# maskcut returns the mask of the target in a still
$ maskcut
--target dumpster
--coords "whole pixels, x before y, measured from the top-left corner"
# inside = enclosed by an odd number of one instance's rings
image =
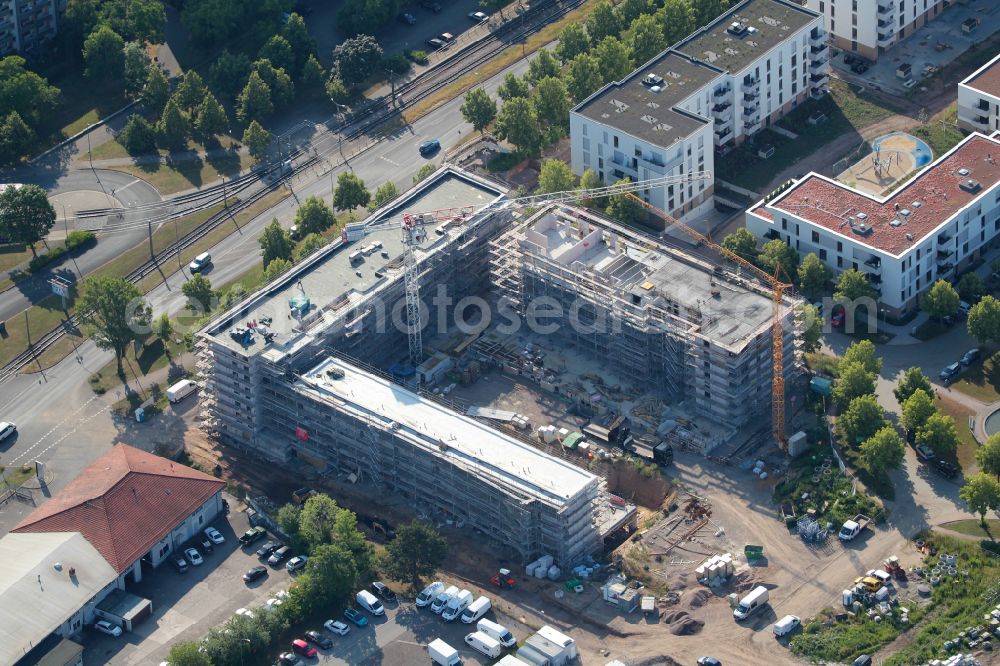
[[[764,557],[763,552],[765,548],[761,545],[753,545],[747,544],[744,549],[744,553],[748,561],[751,562],[762,559]]]

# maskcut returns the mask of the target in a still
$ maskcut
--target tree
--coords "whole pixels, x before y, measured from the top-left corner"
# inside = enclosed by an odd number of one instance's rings
[[[343,172],[339,175],[333,198],[333,205],[336,210],[350,210],[367,205],[371,197],[362,179],[352,172]]]
[[[215,60],[209,71],[209,80],[212,84],[213,89],[224,95],[229,99],[233,99],[245,85],[251,68],[251,63],[248,57],[241,53],[234,54],[224,49]]]
[[[530,62],[528,72],[525,78],[533,85],[544,78],[552,76],[558,76],[560,72],[560,65],[559,61],[551,52],[544,48],[541,48]]]
[[[242,140],[247,147],[250,155],[258,162],[262,160],[266,154],[271,138],[270,132],[262,127],[256,120],[252,120],[244,132]]]
[[[662,26],[654,15],[644,14],[633,21],[625,35],[624,41],[630,50],[632,62],[640,66],[667,49],[667,44]]]
[[[237,100],[237,116],[241,123],[264,120],[273,113],[274,107],[271,97],[271,90],[257,71],[253,71]]]
[[[894,390],[894,394],[900,405],[901,405],[918,390],[923,390],[929,397],[933,397],[934,393],[930,382],[919,367],[911,367],[907,369]]]
[[[125,62],[124,53],[125,41],[107,25],[102,25],[95,29],[84,41],[83,55],[86,66],[86,76],[96,83],[119,82],[123,79]]]
[[[132,40],[125,45],[123,53],[123,71],[125,92],[131,97],[137,97],[142,91],[147,79],[150,61],[143,44]]]
[[[274,67],[286,70],[287,72],[298,71],[295,60],[295,55],[291,46],[287,39],[280,35],[273,35],[264,45],[258,53],[258,58],[269,60]]]
[[[774,238],[763,245],[757,259],[759,266],[771,275],[777,274],[779,279],[791,281],[796,274],[799,258],[797,252],[782,240]]]
[[[588,97],[603,85],[603,79],[600,64],[595,56],[585,53],[576,56],[569,64],[564,74],[567,88],[575,100],[579,102]]]
[[[387,181],[376,190],[373,199],[373,210],[382,206],[396,198],[399,194],[399,190],[393,181]]]
[[[483,88],[474,88],[467,93],[460,110],[464,119],[472,125],[474,129],[482,134],[487,126],[496,118],[497,110],[496,103]]]
[[[438,167],[431,162],[420,167],[412,179],[412,184],[415,185],[428,177],[436,171]]]
[[[421,580],[434,574],[444,561],[448,551],[448,543],[431,524],[421,521],[413,521],[398,527],[396,538],[386,545],[386,554],[381,567],[388,577],[401,582],[409,583],[415,590],[420,584]]]
[[[261,59],[252,63],[252,72],[256,72],[267,85],[271,92],[271,101],[275,109],[281,108],[292,102],[294,98],[294,85],[288,73],[283,68],[275,68],[269,60]]]
[[[901,423],[908,432],[916,433],[926,424],[928,419],[937,412],[933,400],[928,392],[922,389],[916,389],[901,405]]]
[[[87,277],[82,283],[80,296],[77,302],[77,313],[82,324],[91,331],[90,337],[100,349],[115,351],[118,376],[124,377],[122,361],[125,350],[135,341],[142,340],[149,330],[150,308],[135,285],[122,277]]]
[[[290,503],[285,503],[279,510],[275,518],[278,526],[283,533],[288,536],[290,540],[301,546],[304,542],[299,535],[299,520],[301,512],[301,507]]]
[[[156,151],[157,130],[146,118],[139,114],[132,114],[127,121],[118,138],[119,143],[124,147],[129,154],[133,156],[152,153]]]
[[[928,417],[922,427],[916,431],[916,444],[930,447],[938,457],[953,453],[958,447],[958,436],[954,421],[950,416],[936,412]]]
[[[1000,481],[1000,434],[995,434],[990,436],[987,440],[976,452],[976,460],[982,472],[996,476]]]
[[[880,474],[900,466],[905,454],[905,446],[897,432],[891,426],[886,426],[862,443],[860,448],[862,457],[865,461],[870,472]]]
[[[605,212],[608,216],[621,222],[627,225],[638,225],[646,219],[646,211],[636,200],[627,194],[620,193],[611,195],[608,199],[608,204]],[[627,184],[631,182],[630,178],[626,177],[615,184]]]
[[[837,425],[844,441],[853,447],[857,447],[863,442],[874,436],[876,432],[889,425],[882,408],[879,404],[875,395],[866,394],[853,398],[850,402],[848,408],[837,418]]]
[[[539,80],[532,95],[531,100],[535,107],[539,122],[550,129],[550,142],[554,143],[564,135],[568,133],[571,104],[568,91],[563,81],[555,77],[549,77]]]
[[[181,111],[173,96],[167,103],[157,126],[157,131],[161,142],[164,147],[175,150],[185,148],[190,129],[188,120]]]
[[[402,7],[402,0],[388,0],[377,2],[372,2],[364,0],[346,0],[337,16],[341,29],[350,34],[369,31],[391,20],[399,11]]]
[[[168,656],[168,663],[172,666],[213,666],[209,657],[204,653],[199,650],[200,644],[195,641],[184,641],[172,645]]]
[[[564,65],[574,59],[577,55],[588,52],[590,46],[590,42],[583,24],[574,22],[570,22],[560,31],[558,39],[558,43],[555,49],[556,54]]]
[[[317,250],[326,246],[327,242],[320,234],[312,233],[304,237],[296,249],[295,255],[296,261],[301,261]]]
[[[593,169],[589,168],[584,170],[580,178],[579,186],[581,190],[593,190],[603,187],[603,183],[597,173]],[[606,204],[604,198],[591,199],[593,198],[581,199],[581,203],[586,206],[595,206],[602,207]]]
[[[189,112],[202,102],[209,91],[202,78],[197,71],[190,69],[185,72],[174,94],[174,98],[180,107]]]
[[[87,30],[79,34],[85,34],[100,22],[106,24],[126,39],[139,42],[162,43],[165,39],[166,16],[163,4],[160,0],[105,0],[83,11]],[[76,9],[81,9],[78,5],[90,3],[86,1],[82,2],[77,1],[69,4],[77,5]]]
[[[332,542],[332,530],[337,514],[342,510],[330,496],[319,492],[306,500],[299,517],[299,535],[308,545],[310,550],[323,544],[328,544]]]
[[[752,262],[756,262],[757,256],[757,248],[756,250],[757,239],[749,230],[744,227],[740,227],[734,232],[724,237],[721,244],[724,248],[746,260]]]
[[[819,349],[822,335],[822,319],[817,308],[813,304],[805,303],[798,308],[798,317],[802,324],[802,336],[803,350],[806,352],[812,352]]]
[[[729,1],[725,0],[695,0],[693,4],[696,26],[707,25],[724,12]]]
[[[338,78],[344,82],[347,86],[353,88],[376,72],[381,63],[383,55],[383,50],[374,37],[367,35],[360,35],[343,41],[333,50],[333,65],[332,70]]]
[[[960,302],[959,295],[949,282],[940,278],[921,298],[920,303],[921,309],[934,319],[939,320],[957,313]]]
[[[299,90],[301,94],[308,96],[317,96],[324,91],[324,82],[326,77],[326,73],[319,61],[314,55],[310,54],[300,70],[299,85]]]
[[[538,181],[539,185],[536,193],[540,194],[567,191],[572,190],[576,183],[576,178],[568,164],[558,159],[548,159],[543,162],[540,171]]]
[[[969,334],[983,344],[992,341],[1000,341],[1000,301],[990,295],[986,295],[979,302],[972,306],[968,315],[967,328]]]
[[[1000,482],[983,472],[980,472],[967,478],[965,485],[959,490],[959,496],[967,505],[971,511],[980,515],[981,524],[986,525],[985,516],[988,510],[996,510],[1000,505]]]
[[[211,311],[215,294],[210,283],[209,279],[200,273],[196,273],[182,285],[182,292],[187,299],[188,303],[188,308],[199,315],[205,314]]]
[[[164,312],[155,322],[153,326],[153,333],[158,340],[160,340],[163,350],[168,359],[170,358],[170,352],[168,344],[174,331],[173,326],[168,313]]]
[[[616,37],[610,36],[600,42],[596,47],[594,52],[599,64],[603,81],[605,83],[622,80],[634,69],[629,50],[625,43]]]
[[[528,81],[511,73],[507,73],[497,91],[498,95],[503,101],[508,102],[517,98],[527,98],[529,94],[529,86]]]
[[[348,596],[358,575],[352,552],[340,545],[325,543],[315,548],[310,552],[309,561],[304,572],[300,574],[290,593],[289,603],[299,606],[300,617],[310,615],[322,609],[341,604]]]
[[[619,16],[615,13],[611,3],[606,0],[602,0],[595,5],[591,14],[587,21],[587,33],[590,38],[592,45],[597,45],[609,37],[616,37],[622,30],[622,22]]]
[[[292,243],[287,233],[280,225],[277,218],[273,218],[272,222],[265,227],[259,239],[259,243],[262,251],[262,263],[265,270],[271,262],[277,259],[290,260],[292,256],[291,251],[292,247]]]
[[[623,26],[630,26],[632,23],[643,15],[652,13],[653,9],[652,4],[649,0],[623,0],[616,8],[616,12],[618,12],[622,21]]]
[[[822,292],[827,282],[830,280],[831,272],[815,253],[810,252],[803,259],[797,270],[799,284],[802,291],[812,298],[814,298]]]
[[[372,545],[357,528],[357,515],[346,509],[341,509],[336,516],[333,527],[333,537],[334,543],[348,550],[352,555],[357,573],[355,583],[367,577],[372,568],[372,562],[374,550]]]
[[[0,162],[5,165],[16,165],[31,149],[36,137],[34,132],[22,118],[17,111],[11,111],[0,123]]]
[[[861,340],[852,343],[848,346],[839,362],[840,367],[848,363],[858,363],[862,365],[866,371],[874,375],[878,374],[882,367],[882,360],[878,355],[874,345],[870,340]]]
[[[49,85],[46,79],[27,69],[25,59],[19,56],[8,56],[0,60],[0,117],[5,117],[15,110],[33,130],[37,131],[43,119],[47,120],[51,110],[59,104],[60,92],[58,88]]]
[[[961,300],[968,302],[974,302],[987,291],[985,283],[974,270],[964,274],[960,279],[957,286]]]
[[[875,378],[873,374],[868,372],[860,363],[841,363],[839,369],[839,375],[832,391],[833,400],[840,408],[844,408],[855,398],[862,395],[874,393],[875,387]]]
[[[326,84],[325,91],[332,101],[338,104],[344,105],[350,100],[351,94],[345,84],[339,78],[333,77]]]
[[[852,268],[842,272],[838,279],[834,294],[835,298],[853,300],[869,298],[874,299],[876,295],[875,291],[871,286],[865,273]]]
[[[8,187],[0,191],[0,235],[15,243],[21,243],[29,246],[34,256],[37,256],[34,245],[48,234],[55,222],[56,213],[48,199],[45,190],[36,185],[28,184],[18,188]]]
[[[291,68],[285,67],[289,71],[302,73],[304,67],[310,58],[315,59],[316,45],[315,41],[310,35],[303,19],[299,14],[292,12],[282,29],[281,35],[290,46],[293,56],[293,64]]]
[[[294,223],[302,235],[324,232],[334,224],[334,215],[332,210],[320,197],[310,196],[305,201],[295,212]]]
[[[195,127],[201,136],[207,138],[223,133],[227,130],[229,122],[225,112],[222,106],[211,92],[207,92],[201,103],[198,107],[195,122]]]
[[[664,5],[660,13],[665,37],[668,44],[674,44],[693,32],[697,26],[695,22],[695,13],[691,5],[691,0],[665,0]]]
[[[522,153],[529,156],[536,156],[540,152],[542,141],[541,128],[535,108],[527,98],[517,97],[507,101],[501,109],[496,122],[496,133],[498,137],[509,141]]]
[[[151,64],[147,69],[146,80],[140,97],[140,101],[147,110],[154,114],[159,115],[162,111],[170,96],[170,87],[169,82],[161,68],[155,64]]]
[[[268,263],[263,273],[263,281],[266,283],[270,282],[286,272],[292,268],[292,263],[290,259],[276,258]]]

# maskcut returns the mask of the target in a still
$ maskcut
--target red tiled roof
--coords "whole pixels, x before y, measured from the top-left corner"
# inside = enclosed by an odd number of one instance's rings
[[[855,241],[897,256],[916,245],[943,222],[1000,182],[1000,141],[973,133],[944,159],[934,163],[883,201],[851,190],[841,183],[815,175],[807,176],[770,206],[775,209],[783,211],[844,235]],[[872,227],[871,234],[864,236],[852,232],[847,217],[856,217],[860,212],[868,215],[864,222]],[[903,225],[893,227],[889,223],[897,218],[896,205],[912,212]],[[978,181],[982,186],[978,192],[970,193],[960,189],[959,184],[970,179]],[[964,167],[971,173],[963,176],[957,172]]]
[[[183,520],[225,486],[223,482],[199,471],[126,445],[120,444],[85,469],[61,491],[20,522],[12,532],[79,532],[95,547],[114,569],[120,573],[143,555]]]
[[[984,67],[981,71],[963,82],[967,86],[996,97],[1000,97],[1000,55]]]

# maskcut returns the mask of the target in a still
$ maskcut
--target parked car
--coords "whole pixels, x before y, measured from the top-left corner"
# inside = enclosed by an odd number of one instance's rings
[[[449,43],[455,40],[454,34],[447,32],[443,32],[437,37],[445,43]]]
[[[419,147],[419,151],[422,156],[427,156],[436,152],[442,148],[439,139],[431,139],[421,143]]]
[[[256,552],[256,556],[262,559],[270,556],[281,544],[278,542],[272,541],[268,541],[259,548]]]
[[[121,627],[106,620],[100,620],[94,623],[94,628],[98,631],[114,637],[119,637],[122,635],[123,631]]]
[[[308,560],[307,556],[295,556],[286,564],[286,568],[289,573],[294,573],[299,571],[306,567]]]
[[[187,548],[184,552],[185,557],[189,561],[192,566],[199,566],[204,563],[204,561],[201,555],[196,548],[190,547],[192,548]]]
[[[374,591],[376,595],[389,602],[396,602],[397,598],[396,594],[382,582],[374,582],[372,585]]]
[[[856,658],[853,662],[851,666],[871,666],[873,662],[871,656],[864,654]]]
[[[847,53],[849,54],[845,54],[843,60],[846,65],[851,65],[858,61],[857,57],[852,54]]]
[[[256,526],[246,531],[239,539],[240,543],[243,545],[249,545],[266,536],[267,534],[266,530],[260,526]]]
[[[305,666],[305,662],[300,659],[292,652],[287,652],[279,655],[279,663],[282,666]]]
[[[179,556],[172,557],[172,563],[175,569],[180,573],[186,573],[190,568],[187,562],[183,557]]]
[[[925,462],[932,462],[936,457],[932,449],[925,445],[915,445],[915,451],[918,459]]]
[[[353,623],[359,627],[365,627],[368,623],[367,618],[354,608],[348,608],[344,610],[344,616]]]
[[[211,256],[209,253],[205,252],[196,256],[189,264],[189,272],[196,273],[201,271],[211,264]]]
[[[17,431],[16,425],[12,423],[8,422],[0,422],[0,442],[14,435]]]
[[[276,566],[290,556],[290,546],[282,546],[275,550],[270,556],[267,561],[268,565]]]
[[[331,620],[326,621],[324,624],[324,628],[328,631],[335,634],[343,636],[348,634],[350,630],[348,625],[340,621]]]
[[[965,353],[960,361],[962,365],[967,367],[979,359],[981,353],[978,348],[973,348]]]
[[[333,642],[319,631],[311,630],[305,632],[305,639],[310,642],[318,646],[322,649],[329,649],[333,647]]]
[[[939,379],[946,384],[958,378],[961,373],[961,364],[957,362],[945,367],[939,374]]]
[[[420,6],[433,12],[436,13],[440,12],[442,9],[441,5],[437,2],[433,0],[421,0]]]
[[[294,639],[291,645],[293,651],[308,658],[314,658],[318,655],[316,649],[310,645],[305,639]]]
[[[954,478],[960,471],[956,465],[947,461],[939,459],[933,464],[937,472],[946,478]]]
[[[300,233],[298,225],[292,225],[289,229],[289,237],[293,240],[300,240]]]
[[[471,12],[467,15],[469,19],[476,22],[480,22],[488,20],[489,16],[483,12],[479,11]]]
[[[971,310],[972,305],[964,301],[960,301],[959,307],[957,313],[961,318],[966,318]]]
[[[401,12],[397,17],[398,21],[407,25],[414,25],[416,22],[416,18],[411,14],[407,12]]]
[[[722,666],[722,662],[715,657],[707,656],[702,656],[697,661],[698,666]]]
[[[265,577],[268,575],[268,571],[266,567],[262,566],[256,566],[249,569],[243,576],[244,583],[252,583]]]
[[[211,540],[207,536],[203,536],[197,541],[195,545],[200,548],[202,552],[206,554],[210,554],[214,552],[214,546]]]
[[[424,43],[432,50],[437,50],[443,48],[446,44],[438,38],[430,38]]]

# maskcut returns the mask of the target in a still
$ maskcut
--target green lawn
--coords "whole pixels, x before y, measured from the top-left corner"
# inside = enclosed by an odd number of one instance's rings
[[[133,351],[126,352],[123,361],[123,367],[128,383],[137,379],[147,392],[151,389],[141,380],[150,374],[171,365],[167,382],[171,382],[186,374],[186,368],[176,363],[186,350],[182,345],[170,340],[165,347],[161,340],[151,337],[142,348],[141,353],[136,356]],[[87,380],[96,393],[102,394],[120,385],[120,380],[117,374],[117,362],[112,360]]]
[[[6,483],[12,488],[17,488],[36,476],[36,469],[34,464],[26,464],[19,467],[9,469],[9,471],[0,465],[0,475],[2,475]]]
[[[969,519],[963,520],[948,522],[941,525],[940,527],[963,534],[980,538],[996,539],[1000,534],[1000,520],[994,519],[987,519],[987,525],[985,531],[979,519]]]
[[[248,155],[231,152],[221,156],[204,159],[192,152],[179,155],[174,159],[168,158],[167,161],[154,164],[131,164],[114,166],[115,170],[127,172],[144,180],[154,187],[162,194],[171,194],[185,190],[203,186],[220,181],[223,175],[231,179],[252,165],[252,158]]]
[[[92,148],[93,160],[124,158],[132,157],[117,139],[112,139]],[[210,150],[226,150],[239,145],[235,139],[228,135],[220,135],[207,145],[191,139],[187,143],[186,150],[201,153]],[[168,157],[171,151],[161,148],[156,151],[162,157]],[[78,161],[88,161],[88,154],[84,152],[77,156]]]
[[[976,464],[975,456],[979,445],[969,427],[969,418],[973,415],[972,411],[963,405],[950,399],[946,396],[941,396],[936,402],[937,407],[940,412],[953,418],[959,439],[959,443],[954,462],[958,464],[968,473]]]
[[[128,101],[120,91],[97,85],[84,77],[82,70],[82,59],[64,59],[40,72],[50,83],[61,90],[61,103],[46,116],[48,121],[39,133],[40,140],[38,152],[75,134],[126,105]]]
[[[62,308],[60,296],[51,295],[30,308],[6,321],[6,333],[0,339],[0,365],[5,364],[28,347],[29,340],[33,342],[38,340],[41,336],[58,326],[67,318]],[[71,301],[68,308],[71,314],[73,309]]]
[[[977,361],[968,367],[962,374],[959,380],[952,384],[952,388],[985,403],[1000,401],[1000,358],[996,354],[984,360]]]
[[[965,136],[961,131],[939,122],[932,122],[913,130],[912,134],[923,140],[931,147],[935,159],[944,154],[960,142]]]

